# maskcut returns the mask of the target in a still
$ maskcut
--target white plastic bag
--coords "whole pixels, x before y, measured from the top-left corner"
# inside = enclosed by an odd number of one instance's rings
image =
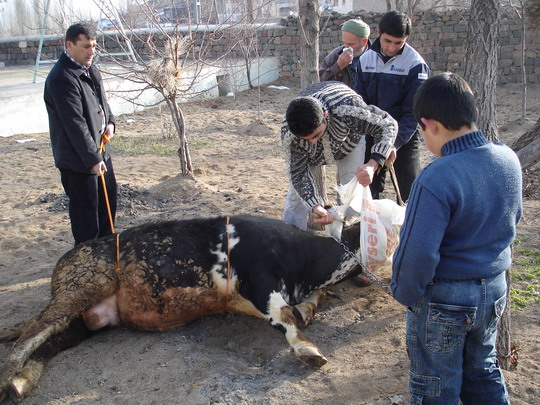
[[[375,271],[391,263],[393,253],[399,242],[399,232],[405,216],[405,207],[387,199],[373,201],[369,187],[362,187],[354,177],[349,183],[339,186],[337,190],[343,203],[335,209],[335,218],[332,233],[341,232],[343,221],[350,222],[345,214],[350,214],[349,206],[359,214],[361,231],[360,238],[360,247],[362,258],[362,262],[370,271]]]

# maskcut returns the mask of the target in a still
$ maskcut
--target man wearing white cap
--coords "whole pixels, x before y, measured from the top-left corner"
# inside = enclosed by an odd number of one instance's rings
[[[369,25],[359,19],[352,19],[345,22],[342,26],[342,45],[336,48],[325,58],[320,67],[319,72],[320,81],[328,81],[333,80],[340,81],[354,89],[354,82],[356,75],[357,66],[359,62],[359,58],[370,45],[369,39],[370,31]]]

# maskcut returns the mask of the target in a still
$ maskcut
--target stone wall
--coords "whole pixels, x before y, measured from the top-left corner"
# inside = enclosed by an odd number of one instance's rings
[[[424,58],[435,73],[447,70],[463,75],[465,45],[467,34],[467,19],[468,15],[466,11],[454,11],[446,14],[428,12],[416,14],[413,18],[413,31],[409,42]],[[280,76],[299,76],[300,62],[300,36],[296,18],[290,17],[258,31],[260,56],[274,56],[278,58],[281,66]],[[521,21],[515,16],[503,16],[500,33],[499,83],[521,82]],[[320,54],[321,59],[340,43],[341,39],[340,25],[349,18],[360,17],[372,27],[372,41],[376,38],[375,30],[382,13],[350,13],[346,15],[335,14],[321,17]],[[10,40],[0,40],[0,64],[11,65],[34,65],[40,38],[33,38],[17,38]],[[196,45],[207,58],[217,58],[233,48],[232,57],[241,55],[240,50],[234,45],[238,32],[205,32],[196,32]],[[526,34],[526,58],[525,65],[528,83],[540,83],[540,36],[530,28]],[[62,36],[47,36],[42,51],[45,59],[57,59],[63,48]],[[108,52],[113,53],[121,51],[115,38],[107,36],[100,38],[99,42]],[[144,55],[146,45],[144,41],[134,41],[133,46]]]

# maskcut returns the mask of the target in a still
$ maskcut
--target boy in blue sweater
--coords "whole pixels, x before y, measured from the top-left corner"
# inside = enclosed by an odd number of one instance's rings
[[[511,264],[511,245],[522,213],[521,168],[516,154],[505,145],[488,141],[476,126],[477,111],[472,91],[463,79],[453,73],[444,73],[427,79],[419,88],[414,99],[414,115],[428,149],[439,157],[422,171],[413,184],[401,233],[401,241],[394,255],[391,287],[395,299],[407,307],[407,346],[410,359],[410,404],[458,404],[460,398],[463,404],[509,404],[508,396],[502,373],[497,362],[495,345],[499,318],[505,307],[507,288],[505,274]]]

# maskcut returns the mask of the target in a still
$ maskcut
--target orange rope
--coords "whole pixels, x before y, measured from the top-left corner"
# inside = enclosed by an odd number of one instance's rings
[[[105,178],[103,172],[100,176],[102,183],[104,194],[108,215],[110,225],[112,234],[115,234],[114,224],[107,191]],[[119,242],[120,234],[116,234],[116,263],[115,272],[120,272],[120,248]],[[109,138],[104,133],[101,140],[100,149],[100,153],[104,152],[105,146],[105,142],[111,143]]]
[[[120,270],[120,247],[119,242],[120,244],[119,238],[120,240],[120,234],[116,234],[116,266],[115,271],[117,274]]]
[[[105,200],[107,208],[110,226],[111,227],[111,231],[114,235],[115,232],[110,205],[107,192],[105,179],[103,173],[100,175],[104,191]]]
[[[104,173],[100,175],[104,192],[104,195],[106,204],[111,231],[114,235],[115,231],[112,216],[109,200],[106,186],[106,182],[104,177]],[[100,148],[100,153],[104,152],[105,146],[104,148],[105,142],[109,142],[110,144],[110,139],[108,138],[106,134],[104,134],[101,141]]]
[[[225,308],[227,312],[229,309],[229,287],[231,274],[230,255],[230,251],[229,234],[227,228],[229,224],[229,218],[227,215],[226,220],[226,224],[227,226],[225,232],[226,230],[227,246],[227,278],[226,289],[225,304]]]

